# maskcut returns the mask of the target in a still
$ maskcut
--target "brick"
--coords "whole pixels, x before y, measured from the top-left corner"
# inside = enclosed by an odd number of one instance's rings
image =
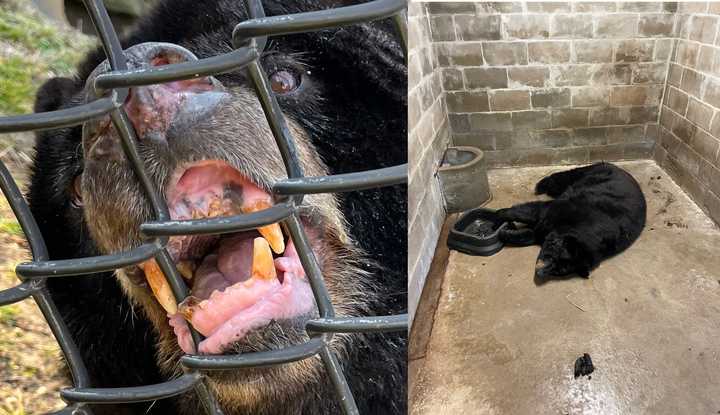
[[[570,106],[570,89],[566,88],[551,88],[553,89],[537,90],[533,90],[531,93],[531,100],[533,108],[547,108],[551,107],[554,108]]]
[[[615,14],[611,15],[602,15],[597,17],[596,24],[596,37],[601,38],[614,38],[633,37],[637,34],[638,19],[638,15],[634,14]]]
[[[681,66],[671,63],[669,66],[668,76],[667,83],[674,86],[679,87],[681,82],[683,70]]]
[[[550,70],[551,78],[556,86],[582,86],[587,85],[592,78],[594,73],[592,65],[567,65],[565,66],[559,66],[551,67]]]
[[[491,151],[496,149],[496,136],[502,133],[493,132],[489,133],[471,133],[453,134],[453,144],[457,146],[469,146],[476,147],[484,151]]]
[[[626,144],[624,149],[623,158],[627,160],[642,159],[651,158],[652,156],[655,145],[653,142],[639,142],[635,143]]]
[[[686,143],[689,143],[695,132],[697,128],[691,123],[683,117],[676,117],[672,126],[671,130],[674,135],[682,141]]]
[[[546,129],[551,127],[551,113],[547,111],[520,111],[516,112],[513,112],[511,117],[514,130],[525,130]]]
[[[451,129],[454,133],[470,132],[470,127],[469,118],[467,114],[454,114],[450,113],[452,114],[448,114],[448,118]]]
[[[475,2],[479,13],[507,13],[522,12],[522,4],[519,2],[504,2]]]
[[[682,40],[678,40],[676,61],[682,65],[693,67],[695,67],[699,48],[698,44],[689,42]]]
[[[683,92],[675,88],[669,87],[665,97],[666,105],[674,111],[684,116],[686,112],[688,101],[688,96]]]
[[[720,148],[720,141],[716,138],[706,132],[701,130],[697,130],[691,142],[691,147],[702,157],[706,160],[714,164],[718,161],[718,152]]]
[[[604,108],[590,109],[589,122],[589,126],[618,125],[628,124],[630,120],[630,112],[628,108],[617,108],[608,107]]]
[[[631,126],[615,126],[607,128],[607,143],[612,144],[627,143],[641,141],[644,139],[644,126],[640,125],[635,125]]]
[[[550,26],[550,37],[575,38],[588,38],[592,37],[593,26],[592,23],[592,17],[589,15],[562,15],[558,14],[551,17]]]
[[[452,68],[443,68],[441,74],[443,89],[446,91],[460,90],[464,88],[463,75],[462,71],[458,69]]]
[[[452,15],[444,15],[442,16],[435,16],[431,18],[430,23],[431,30],[432,40],[437,42],[440,41],[455,41],[455,30]]]
[[[580,12],[613,12],[617,11],[615,2],[606,2],[573,2],[573,11]]]
[[[679,2],[663,2],[663,11],[667,12],[674,13],[677,11],[678,3]]]
[[[510,81],[510,87],[525,86],[540,87],[544,87],[547,79],[549,78],[549,70],[545,67],[517,67],[517,68],[508,68],[508,77]]]
[[[606,40],[588,40],[586,41],[577,41],[573,42],[575,53],[575,58],[577,63],[613,63],[613,45],[612,41]]]
[[[707,12],[708,2],[700,1],[694,1],[696,2],[688,1],[679,1],[678,4],[678,12],[686,14],[698,13],[702,13]]]
[[[714,79],[709,80],[705,89],[705,93],[702,100],[716,108],[720,108],[720,82]]]
[[[592,74],[591,81],[596,84],[626,85],[630,83],[632,74],[632,67],[627,64],[609,64],[607,65],[603,65],[594,72]]]
[[[477,16],[461,15],[454,16],[455,21],[456,33],[459,40],[471,41],[476,40],[497,40],[501,38],[500,29],[500,24],[501,20],[499,15],[481,15]]]
[[[645,138],[646,140],[650,140],[654,142],[658,140],[659,132],[659,125],[657,124],[648,124],[646,125]]]
[[[444,65],[440,61],[441,66],[480,66],[484,64],[482,56],[481,47],[481,43],[450,43],[448,44],[439,44],[436,50],[439,62],[442,58],[449,63]]]
[[[624,40],[616,43],[615,60],[617,62],[643,62],[652,61],[653,57],[654,40]]]
[[[558,2],[540,1],[535,2],[527,2],[527,8],[528,12],[541,12],[548,13],[569,12],[571,9],[570,2]]]
[[[549,35],[549,17],[546,15],[534,14],[518,14],[514,15],[503,15],[503,24],[508,37],[520,39],[530,39],[547,38]]]
[[[510,113],[478,113],[469,115],[470,131],[512,131],[512,122]]]
[[[709,72],[713,72],[716,66],[716,55],[715,48],[711,46],[701,45],[699,51],[696,68],[699,71]]]
[[[667,62],[673,49],[674,39],[656,39],[655,45],[654,60],[657,61]]]
[[[632,81],[633,84],[660,84],[664,83],[665,79],[667,65],[664,63],[641,63],[633,68]]]
[[[488,96],[487,92],[481,91],[477,91],[473,92],[448,92],[446,96],[446,101],[449,112],[459,113],[460,112],[484,112],[489,111]]]
[[[530,95],[529,91],[516,91],[511,90],[507,91],[493,91],[490,97],[490,104],[492,111],[513,111],[530,109]]]
[[[526,45],[522,42],[497,42],[487,43],[482,43],[483,55],[487,64],[496,66],[501,65],[526,65],[528,62]]]
[[[507,88],[508,84],[507,69],[503,68],[467,68],[464,70],[465,76],[465,84],[467,89],[490,88],[496,89],[501,88]]]
[[[696,15],[692,17],[691,26],[689,33],[689,39],[703,43],[713,43],[717,29],[718,18],[714,16],[698,16]]]
[[[623,160],[623,151],[625,146],[622,144],[615,144],[611,145],[592,146],[588,147],[589,155],[589,161],[606,161]]]
[[[475,14],[475,7],[473,3],[451,2],[428,2],[426,4],[431,15],[432,14],[455,14],[466,13]]]
[[[713,115],[713,108],[695,99],[691,99],[689,103],[688,102],[687,114],[686,116],[688,120],[694,123],[700,127],[706,130],[710,129],[711,120]]]
[[[616,106],[633,105],[642,105],[652,103],[660,97],[659,88],[642,86],[616,86],[611,90],[610,99],[610,105]]]
[[[606,138],[607,127],[592,127],[588,128],[578,128],[574,129],[572,145],[580,145],[584,146],[591,145],[602,145],[607,144],[607,136]]]
[[[700,97],[702,87],[705,77],[701,74],[692,70],[684,69],[681,82],[680,83],[680,88],[687,93],[695,96]]]
[[[541,146],[546,147],[563,147],[568,145],[571,141],[570,131],[566,129],[548,129],[548,130],[535,131],[535,139]]]
[[[569,109],[552,110],[552,128],[569,128],[584,127],[588,126],[588,119],[589,111],[586,109],[567,108]]]
[[[637,106],[629,108],[629,124],[635,124],[651,122],[657,122],[658,112],[658,105],[651,105],[649,106]]]
[[[576,88],[572,90],[572,107],[584,107],[605,106],[609,105],[609,89],[600,87],[585,87],[581,88]]]
[[[636,12],[649,12],[660,11],[662,6],[662,2],[645,1],[641,2],[623,2],[625,1],[619,3],[619,11]]]
[[[557,149],[554,155],[553,160],[553,164],[584,164],[588,162],[588,154],[589,152],[587,148],[579,147],[572,148],[563,148]]]
[[[544,63],[548,64],[555,63],[566,63],[570,61],[571,44],[569,42],[557,41],[541,41],[539,42],[532,42],[528,44],[528,53],[530,62]]]
[[[653,14],[641,15],[639,19],[638,30],[640,36],[651,37],[668,37],[672,36],[675,17],[674,15],[665,13],[666,14]]]

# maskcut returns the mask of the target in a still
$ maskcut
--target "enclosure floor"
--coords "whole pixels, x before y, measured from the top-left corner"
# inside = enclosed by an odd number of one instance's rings
[[[473,257],[451,251],[432,330],[421,366],[416,368],[411,397],[411,414],[506,414],[510,415],[539,414],[718,414],[720,410],[720,230],[657,165],[650,161],[618,163],[640,182],[648,202],[648,224],[638,241],[621,255],[603,262],[588,279],[576,278],[536,286],[533,281],[534,263],[540,247],[506,248],[492,257]],[[544,176],[568,166],[495,170],[489,175],[494,198],[488,207],[497,208],[535,199],[533,185]],[[573,378],[574,361],[585,352],[591,356],[596,368],[590,377]]]

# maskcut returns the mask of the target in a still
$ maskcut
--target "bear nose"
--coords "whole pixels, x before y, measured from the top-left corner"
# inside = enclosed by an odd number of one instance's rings
[[[167,134],[171,127],[191,125],[194,120],[202,119],[227,97],[223,85],[213,77],[208,76],[145,86],[131,87],[123,105],[126,112],[134,128],[138,140],[161,141],[167,140]],[[168,43],[149,42],[133,46],[124,51],[128,70],[140,70],[197,60],[194,54],[181,46]],[[117,147],[117,139],[97,145],[102,139],[101,134],[108,134],[111,128],[108,116],[104,120],[87,122],[84,127],[83,136],[94,143],[94,147],[98,147],[98,156],[107,156],[109,148]],[[110,64],[105,60],[91,73],[86,82],[86,92],[88,99],[92,99],[94,78],[110,70]]]
[[[201,116],[222,100],[224,90],[219,82],[212,77],[199,77],[186,80],[174,81],[167,83],[136,87],[130,89],[124,105],[126,112],[134,127],[138,138],[165,139],[166,133],[173,124]],[[138,68],[157,67],[183,62],[197,60],[194,54],[182,47],[170,44],[144,44],[136,46],[133,52],[133,64]]]

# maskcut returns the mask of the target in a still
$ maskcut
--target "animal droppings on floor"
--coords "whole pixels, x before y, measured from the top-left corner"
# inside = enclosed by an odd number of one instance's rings
[[[591,358],[589,354],[585,353],[575,361],[574,370],[574,377],[577,378],[580,376],[584,376],[589,375],[594,372],[594,366]]]

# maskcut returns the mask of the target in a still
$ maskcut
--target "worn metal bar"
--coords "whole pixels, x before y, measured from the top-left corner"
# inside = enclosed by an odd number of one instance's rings
[[[148,222],[141,225],[140,230],[144,235],[149,236],[190,235],[207,234],[218,234],[243,231],[255,229],[259,227],[280,221],[294,213],[295,209],[291,204],[285,203],[280,203],[267,209],[247,214],[202,219],[186,220],[172,220],[157,222]]]
[[[16,286],[0,291],[0,306],[3,306],[21,301],[29,297],[40,289],[42,286],[38,286],[36,281],[28,280],[30,281],[24,281]]]
[[[28,131],[33,130],[37,131],[58,128],[67,127],[80,124],[91,119],[105,115],[111,111],[116,107],[115,98],[111,96],[102,98],[79,106],[60,110],[17,116],[0,117],[0,133],[6,133]]]
[[[405,330],[408,326],[408,314],[401,314],[403,315],[363,317],[338,317],[330,319],[315,319],[311,320],[306,323],[306,328],[308,332],[326,333],[345,333],[368,332],[389,332]]]
[[[407,182],[407,164],[367,171],[326,176],[293,178],[282,180],[274,184],[273,190],[276,194],[284,195],[327,193],[331,193],[365,190],[373,188],[377,188],[399,184]]]
[[[320,356],[325,365],[328,374],[337,392],[344,414],[349,415],[360,415],[352,393],[345,377],[335,355],[334,355],[327,346],[320,349]]]
[[[315,337],[302,344],[291,346],[276,350],[232,355],[186,355],[180,358],[180,362],[185,367],[204,370],[223,370],[244,368],[251,367],[260,367],[276,365],[305,359],[318,353],[325,343],[323,337]]]
[[[113,388],[72,388],[61,390],[60,393],[65,401],[101,404],[105,403],[126,403],[150,401],[177,395],[192,389],[201,379],[200,373],[188,373],[176,379],[158,384],[135,387]]]
[[[249,39],[254,37],[283,35],[309,32],[337,27],[355,23],[371,21],[389,17],[408,6],[406,0],[377,0],[361,4],[317,11],[252,19],[238,23],[233,32],[233,45],[242,45]]]

